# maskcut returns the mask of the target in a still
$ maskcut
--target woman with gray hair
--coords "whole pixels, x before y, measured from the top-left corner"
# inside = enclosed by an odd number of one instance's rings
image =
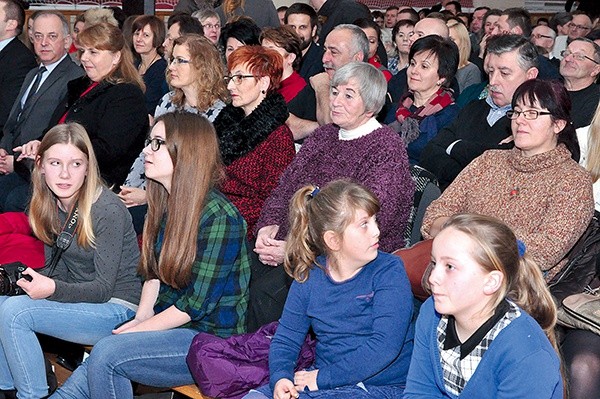
[[[381,203],[381,211],[377,214],[380,231],[379,243],[382,250],[390,252],[404,246],[402,234],[406,225],[413,197],[414,187],[410,174],[406,147],[396,132],[376,121],[375,116],[383,106],[387,89],[386,80],[378,69],[364,62],[352,62],[337,70],[331,82],[330,97],[330,115],[333,123],[319,127],[304,143],[300,151],[281,177],[279,184],[264,205],[256,229],[258,230],[255,250],[261,262],[254,265],[250,287],[249,330],[255,329],[262,325],[279,318],[287,295],[285,272],[282,266],[288,230],[288,205],[294,193],[301,187],[307,184],[322,186],[335,179],[348,178],[364,185],[373,191]],[[274,281],[280,281],[282,286],[275,287]]]

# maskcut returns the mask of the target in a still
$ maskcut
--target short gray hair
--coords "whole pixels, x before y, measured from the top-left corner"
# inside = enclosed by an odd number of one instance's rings
[[[193,17],[197,19],[201,22],[211,17],[217,18],[221,24],[221,20],[219,14],[212,9],[210,8],[206,8],[199,10],[195,11],[190,15]]]
[[[517,61],[520,67],[525,71],[526,71],[533,67],[538,68],[538,53],[534,45],[522,35],[509,34],[507,35],[499,35],[490,37],[487,43],[487,55],[492,54],[499,55],[517,50]]]
[[[576,38],[571,42],[575,41],[579,41],[591,44],[593,47],[594,52],[594,56],[593,58],[598,62],[600,62],[600,46],[594,41],[590,39],[583,37],[578,37],[580,38]]]
[[[382,72],[372,65],[365,62],[360,62],[354,61],[343,66],[336,71],[331,81],[331,88],[336,87],[348,83],[351,78],[354,78],[358,84],[358,91],[365,105],[365,110],[376,115],[380,112],[384,104],[387,91],[387,82]]]
[[[350,47],[353,56],[358,53],[363,53],[363,61],[367,62],[369,51],[369,44],[368,39],[366,35],[361,28],[353,24],[340,24],[333,28],[331,32],[341,30],[349,30],[352,36],[350,42]]]
[[[37,12],[34,19],[34,23],[39,17],[50,16],[54,16],[58,17],[61,22],[62,28],[63,26],[63,32],[65,36],[66,37],[70,35],[70,31],[69,24],[65,16],[61,13],[57,11],[51,10],[43,10]]]

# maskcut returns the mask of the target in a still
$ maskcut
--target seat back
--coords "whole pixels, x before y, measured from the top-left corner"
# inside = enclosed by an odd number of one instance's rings
[[[405,246],[408,247],[422,240],[422,238],[420,230],[426,209],[432,201],[438,198],[441,194],[437,179],[432,173],[417,165],[412,165],[410,168],[410,173],[415,185],[415,193],[413,199],[413,203],[407,225],[404,234]]]

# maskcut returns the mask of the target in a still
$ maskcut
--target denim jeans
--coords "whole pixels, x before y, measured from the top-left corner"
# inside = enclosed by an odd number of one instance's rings
[[[63,303],[47,300],[35,300],[26,295],[12,297],[0,296],[0,342],[2,350],[0,350],[0,390],[17,389],[19,399],[38,399],[48,394],[48,388],[43,353],[35,333],[41,333],[72,342],[90,345],[110,334],[114,326],[134,316],[134,312],[123,305],[110,303]]]
[[[192,341],[198,331],[185,328],[176,328],[172,330],[129,333],[109,336],[102,339],[95,345],[90,355],[82,365],[78,367],[64,385],[52,395],[50,399],[98,399],[102,398],[121,399],[133,398],[131,381],[135,381],[146,385],[160,387],[168,387],[195,383],[185,360]]]

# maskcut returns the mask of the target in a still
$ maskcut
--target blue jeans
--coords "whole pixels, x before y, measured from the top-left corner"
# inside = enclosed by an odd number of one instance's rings
[[[99,341],[94,347],[90,355],[82,365],[78,367],[64,385],[52,395],[50,399],[97,399],[101,398],[122,399],[133,398],[131,381],[135,381],[146,385],[160,387],[170,387],[195,383],[186,362],[186,357],[193,339],[198,331],[185,328],[176,328],[172,330],[129,333],[109,336]]]
[[[2,350],[0,350],[0,390],[18,389],[18,399],[38,399],[48,394],[48,388],[43,353],[35,333],[41,333],[68,341],[87,345],[94,344],[103,337],[110,335],[114,326],[132,317],[135,313],[123,305],[110,303],[63,303],[46,300],[35,300],[26,295],[12,297],[0,296],[0,341]]]

